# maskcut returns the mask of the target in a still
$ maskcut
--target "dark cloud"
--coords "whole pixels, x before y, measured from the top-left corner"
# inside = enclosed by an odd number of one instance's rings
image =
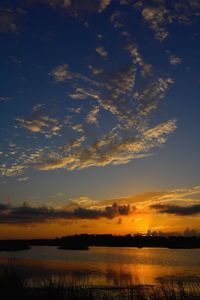
[[[124,205],[119,205],[116,203],[110,206],[107,206],[102,209],[95,209],[79,207],[72,209],[74,210],[60,209],[51,208],[45,206],[39,207],[31,207],[29,204],[25,203],[21,206],[15,207],[7,206],[9,205],[0,204],[0,224],[14,224],[18,225],[33,224],[42,223],[64,219],[66,220],[75,219],[96,219],[103,218],[112,219],[116,217],[125,216],[129,215],[133,212],[135,208],[129,205],[130,204]]]
[[[175,214],[176,215],[183,216],[199,214],[200,212],[200,204],[193,205],[189,206],[185,206],[169,205],[165,205],[160,204],[156,205],[151,205],[150,207],[157,210],[161,213]]]

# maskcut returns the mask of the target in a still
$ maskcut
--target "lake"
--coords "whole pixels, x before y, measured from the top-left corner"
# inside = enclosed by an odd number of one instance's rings
[[[60,250],[53,246],[35,246],[28,250],[16,252],[0,252],[0,265],[2,270],[8,263],[14,265],[25,274],[27,278],[55,276],[63,276],[67,281],[72,282],[96,285],[101,286],[117,286],[125,284],[155,284],[162,280],[168,280],[180,278],[184,279],[196,277],[200,276],[200,249],[176,249],[154,248],[130,248],[118,247],[114,248],[110,247],[90,247],[88,251]]]

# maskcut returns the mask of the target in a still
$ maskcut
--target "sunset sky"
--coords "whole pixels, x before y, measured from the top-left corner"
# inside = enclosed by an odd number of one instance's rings
[[[54,237],[77,233],[106,233],[121,234],[143,232],[153,230],[171,233],[183,233],[187,227],[187,234],[200,232],[200,92],[200,4],[198,0],[44,0],[1,0],[0,7],[0,157],[0,238]]]

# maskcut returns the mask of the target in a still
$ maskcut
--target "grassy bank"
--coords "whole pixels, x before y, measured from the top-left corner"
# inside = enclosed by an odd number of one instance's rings
[[[25,300],[123,300],[173,300],[200,299],[200,279],[194,278],[186,281],[180,280],[175,281],[161,282],[157,286],[147,285],[141,285],[127,284],[127,286],[111,287],[98,287],[86,285],[78,285],[75,283],[68,283],[61,277],[29,279],[25,278],[22,273],[13,268],[7,268],[1,272],[0,279],[0,289],[1,295],[4,295],[2,299],[7,300],[16,299]]]

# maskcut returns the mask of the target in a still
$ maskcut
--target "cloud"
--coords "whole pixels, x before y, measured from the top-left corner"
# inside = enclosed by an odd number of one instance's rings
[[[95,142],[89,147],[83,148],[78,149],[80,150],[75,151],[67,156],[64,156],[57,159],[45,158],[41,159],[34,167],[40,170],[48,170],[53,169],[66,168],[70,170],[87,168],[93,166],[105,166],[111,164],[127,164],[130,160],[143,157],[149,155],[149,151],[153,148],[165,143],[168,135],[174,131],[176,127],[176,120],[170,120],[166,122],[156,126],[143,132],[142,132],[140,136],[128,137],[120,138],[119,133],[117,128],[111,131]]]
[[[30,178],[28,177],[21,177],[16,180],[19,182],[23,182],[28,180]]]
[[[15,144],[10,143],[8,146],[7,150],[8,151],[3,153],[2,158],[3,163],[0,163],[0,174],[4,176],[18,176],[25,172],[25,170],[26,170],[32,166],[32,164],[39,160],[44,153],[49,151],[49,149],[53,150],[53,145],[52,143],[51,147],[47,146],[37,146],[33,147],[29,146],[29,147],[18,146]],[[56,157],[56,154],[51,152],[51,154],[49,154],[49,157]]]
[[[135,8],[140,10],[143,18],[146,23],[149,27],[154,33],[154,38],[161,42],[165,40],[171,34],[168,29],[170,25],[176,23],[180,23],[188,25],[194,22],[196,17],[199,17],[200,13],[200,4],[198,0],[191,1],[189,0],[180,0],[175,1],[171,1],[169,6],[167,1],[149,1],[147,5],[147,1],[140,1],[134,5]]]
[[[165,96],[165,95],[168,90],[173,84],[174,83],[172,79],[170,78],[158,78],[157,80],[150,83],[142,90],[138,92],[137,90],[134,94],[134,96],[137,100],[138,101],[139,115],[143,116],[151,113],[156,110],[160,102]]]
[[[101,0],[99,6],[99,10],[97,11],[102,12],[103,12],[110,4],[112,0]]]
[[[193,205],[189,206],[185,206],[169,205],[165,205],[157,204],[159,205],[154,205],[150,206],[150,207],[159,211],[159,213],[176,214],[174,215],[181,216],[186,216],[195,215],[200,213],[200,204]]]
[[[166,20],[166,14],[168,13],[167,9],[163,6],[162,5],[158,7],[145,7],[142,11],[142,15],[145,21],[149,24],[150,28],[154,31],[154,36],[156,40],[162,41],[166,39],[166,38],[169,34],[165,27],[164,27]]]
[[[115,202],[121,204],[128,203],[136,207],[138,211],[145,210],[154,205],[166,205],[187,206],[188,204],[193,205],[200,204],[200,186],[196,186],[189,188],[182,188],[176,189],[147,192],[139,194],[127,196],[125,197],[117,198],[101,201],[99,205],[110,205]],[[92,207],[96,207],[97,204],[91,201],[91,199],[87,199],[86,203]]]
[[[99,95],[92,89],[87,89],[80,87],[76,88],[75,88],[74,92],[70,93],[69,95],[72,99],[77,100],[84,100],[82,99],[92,98],[97,100],[99,99]]]
[[[98,124],[98,123],[97,119],[100,108],[99,110],[99,106],[93,106],[92,110],[90,111],[86,118],[86,123],[91,124]]]
[[[41,133],[45,134],[46,137],[49,138],[58,134],[62,127],[59,123],[57,119],[49,117],[49,116],[43,113],[40,105],[38,106],[33,107],[32,112],[29,118],[25,119],[26,118],[17,118],[16,121],[18,122],[19,126],[24,128],[33,133]]]
[[[200,4],[198,0],[191,0],[193,1],[187,0],[183,0],[185,1],[174,1],[173,4],[172,11],[174,11],[174,13],[171,12],[171,15],[170,20],[173,21],[178,21],[179,23],[183,23],[187,25],[194,21],[195,19],[195,17],[199,17],[200,13]]]
[[[7,33],[7,32],[11,32],[16,33],[17,31],[16,19],[16,15],[13,10],[7,9],[2,9],[1,7],[0,12],[0,32]]]
[[[9,205],[0,204],[0,224],[7,224],[24,225],[41,223],[50,222],[61,220],[70,220],[77,219],[75,220],[90,219],[97,219],[104,218],[111,219],[118,218],[121,216],[128,216],[134,212],[134,207],[131,207],[129,204],[125,205],[119,205],[116,203],[111,204],[113,205],[108,205],[101,209],[94,209],[82,207],[77,207],[71,210],[67,208],[63,208],[55,209],[57,208],[43,206],[39,207],[34,207],[30,206],[30,204],[25,202],[22,206],[18,206],[14,207]]]
[[[19,163],[15,162],[10,166],[6,165],[7,164],[0,165],[0,171],[1,175],[9,177],[12,176],[18,175],[23,173],[27,167],[22,163],[23,164],[17,164]]]
[[[48,5],[52,7],[57,7],[66,9],[70,7],[71,3],[72,2],[75,0],[29,0],[29,3],[33,4],[36,3],[40,3]]]
[[[155,140],[160,144],[165,143],[167,135],[174,131],[176,128],[176,120],[170,120],[166,122],[158,125],[153,128],[149,129],[143,133],[144,138],[148,140]]]
[[[121,16],[122,18],[122,14],[119,10],[115,10],[117,11],[113,12],[110,18],[111,23],[113,24],[114,28],[124,28],[124,22],[123,24],[122,20]]]
[[[144,87],[142,91],[134,92],[136,73],[136,67],[132,64],[125,68],[121,69],[113,75],[106,76],[106,74],[101,78],[101,82],[98,82],[80,74],[73,74],[68,70],[69,76],[62,76],[62,80],[67,80],[73,77],[74,83],[77,87],[68,95],[75,100],[86,100],[90,98],[97,101],[99,106],[114,115],[124,126],[133,127],[139,121],[135,119],[141,116],[137,115],[136,106],[137,105],[141,115],[146,115],[156,110],[160,99],[164,98],[165,94],[173,82],[171,78],[159,78],[152,83]],[[139,64],[141,65],[142,73],[145,69],[146,64],[139,57]],[[87,88],[83,87],[87,81]],[[75,81],[78,80],[78,83]]]
[[[81,113],[82,107],[71,107],[73,108],[69,108],[69,111],[73,113],[77,113],[77,114]]]
[[[135,112],[133,94],[133,90],[135,85],[136,71],[135,67],[131,64],[130,66],[119,70],[119,71],[107,78],[103,88],[96,90],[96,98],[98,102],[102,108],[108,111],[127,127],[131,127],[135,122]],[[132,104],[131,102],[132,99]]]
[[[146,77],[147,76],[152,75],[152,70],[153,68],[151,64],[145,63],[139,51],[138,46],[134,43],[130,43],[125,49],[130,53],[133,59],[133,63],[136,65],[139,65],[141,68],[141,73],[142,77]]]
[[[96,48],[96,52],[103,58],[106,59],[108,55],[108,54],[104,47],[102,46],[100,46]]]
[[[8,97],[0,97],[0,102],[3,101],[1,102],[6,102],[10,100],[12,98]]]
[[[172,81],[170,78],[166,79],[160,78],[156,81],[150,87],[144,88],[143,95],[138,95],[138,93],[134,93],[135,82],[136,74],[136,67],[132,64],[129,66],[121,69],[114,74],[108,77],[104,74],[105,79],[105,83],[101,81],[99,84],[95,82],[95,87],[93,82],[89,81],[89,79],[86,81],[91,83],[89,88],[85,88],[81,86],[79,80],[79,87],[75,88],[74,92],[71,92],[69,95],[72,99],[77,100],[83,100],[91,98],[97,101],[101,107],[108,111],[129,127],[136,123],[135,117],[136,113],[135,104],[141,106],[141,110],[143,107],[143,115],[148,110],[150,114],[150,106],[156,108],[157,108],[158,104],[158,100],[152,98],[154,97],[159,99],[164,98],[166,92]],[[135,103],[135,98],[140,98],[140,103]],[[83,82],[86,79],[79,73],[79,78],[83,77]],[[145,62],[144,64],[142,60],[141,66],[144,68]],[[155,101],[157,101],[157,105],[155,105]],[[151,98],[147,99],[149,95]],[[143,106],[142,103],[142,97],[143,99]]]
[[[89,14],[104,13],[107,8],[113,3],[111,2],[117,2],[121,5],[128,5],[132,8],[138,9],[142,9],[145,18],[149,21],[151,26],[154,31],[158,30],[157,27],[164,27],[166,21],[171,22],[177,20],[180,22],[185,22],[192,16],[199,16],[200,6],[198,0],[180,0],[172,1],[167,9],[164,1],[158,1],[154,0],[150,1],[138,1],[133,5],[132,1],[126,0],[120,0],[116,1],[108,0],[48,0],[27,0],[26,2],[29,4],[44,4],[49,6],[55,9],[61,9],[70,14],[76,17],[78,16],[82,16],[85,14]]]
[[[69,67],[68,64],[63,64],[65,65],[60,65],[54,68],[50,74],[51,76],[52,74],[52,76],[56,82],[63,82],[65,81],[73,78],[73,74],[69,71]]]
[[[101,218],[112,219],[116,219],[117,224],[121,224],[124,217],[128,217],[134,215],[137,217],[134,222],[138,222],[141,221],[141,213],[153,214],[148,208],[157,210],[160,213],[165,213],[180,216],[192,216],[200,213],[200,186],[195,186],[197,187],[174,189],[161,191],[149,192],[123,197],[98,201],[86,197],[82,197],[68,201],[66,205],[61,207],[37,206],[33,206],[26,202],[19,206],[14,206],[7,204],[0,203],[0,224],[4,224],[25,225],[66,220],[85,220],[83,219],[97,220]],[[186,234],[191,234],[191,232],[186,232]]]
[[[78,124],[71,126],[72,129],[77,132],[83,133],[84,132],[83,125],[81,124]]]
[[[141,202],[138,206],[142,208],[147,208],[153,205],[167,205],[184,206],[184,207],[188,205],[188,203],[191,205],[195,205],[200,203],[200,187],[198,186],[193,186],[195,187],[187,188],[183,188],[167,190],[162,191],[158,192],[146,193],[142,195],[139,195],[135,198],[138,199],[140,203]]]
[[[103,73],[105,71],[101,68],[98,68],[94,67],[91,65],[89,65],[89,68],[93,74],[94,75],[98,75]]]
[[[99,60],[96,55],[83,60],[87,65],[81,64],[81,71],[73,70],[73,62],[55,65],[49,73],[53,82],[58,83],[56,90],[61,84],[67,93],[66,101],[53,103],[56,115],[50,115],[42,110],[41,106],[33,108],[29,117],[23,116],[18,117],[15,129],[21,128],[17,134],[24,134],[23,128],[32,134],[26,136],[30,142],[27,147],[21,144],[20,149],[10,149],[7,154],[3,153],[1,157],[0,173],[5,176],[19,175],[29,168],[44,170],[50,170],[64,168],[71,170],[110,165],[126,164],[132,160],[153,155],[156,149],[164,145],[169,137],[176,129],[176,120],[172,119],[156,122],[156,112],[161,102],[165,97],[168,90],[173,84],[172,78],[157,75],[152,65],[143,58],[142,50],[129,33],[127,28],[126,36],[116,49],[114,44],[108,51],[102,47],[103,39],[101,32],[95,32],[93,38],[98,39],[98,44],[92,47],[105,61]],[[72,1],[56,0],[33,0],[32,3],[43,3],[61,11],[67,17],[66,11],[76,16],[83,13],[102,13],[110,5],[111,1],[76,0]],[[153,30],[158,30],[157,26],[163,27],[169,16],[167,11],[163,14],[159,11],[157,16],[150,6],[145,7],[145,3],[141,2],[140,8],[147,24],[154,24]],[[110,22],[119,28],[120,34],[126,30],[126,14],[119,5],[118,9],[114,5],[107,19],[111,27]],[[109,61],[113,48],[115,53],[122,54],[122,60],[113,64]],[[118,4],[130,4],[129,1],[118,1]],[[78,106],[77,101],[81,101],[81,110]],[[132,3],[130,9],[135,9]],[[123,17],[124,23],[120,23]],[[43,140],[44,136],[49,139]]]
[[[69,66],[68,64],[65,64],[57,66],[48,74],[53,77],[54,81],[59,83],[62,82],[66,82],[70,83],[73,82],[74,86],[79,85],[80,85],[80,82],[89,84],[95,86],[99,86],[100,84],[96,81],[92,79],[87,76],[80,74],[82,73],[77,73],[70,71]],[[79,86],[76,88],[79,93],[81,93],[85,89]],[[73,96],[73,94],[72,94],[72,98],[76,99],[76,96]]]
[[[134,92],[136,71],[134,66],[132,65],[122,69],[115,73],[105,77],[105,81],[97,84],[81,74],[74,76],[79,78],[78,82],[79,86],[69,95],[72,99],[76,100],[81,98],[81,101],[86,101],[90,99],[96,103],[84,118],[84,122],[78,123],[74,123],[72,117],[68,115],[62,124],[59,124],[58,120],[45,115],[40,105],[33,108],[31,116],[27,119],[21,118],[16,119],[20,125],[33,133],[41,133],[48,137],[52,137],[59,134],[62,127],[66,127],[78,134],[84,134],[84,147],[82,144],[83,140],[73,139],[74,141],[70,147],[70,142],[63,146],[54,144],[54,147],[41,147],[24,151],[20,148],[16,155],[16,162],[0,165],[0,173],[5,176],[12,176],[20,174],[28,168],[32,168],[44,171],[63,168],[70,170],[104,166],[111,164],[118,165],[127,163],[134,159],[146,157],[153,154],[152,150],[165,144],[170,134],[174,132],[176,128],[176,120],[170,120],[151,127],[148,123],[148,116],[157,109],[160,100],[164,98],[167,91],[173,82],[171,78],[159,78],[150,83],[149,82],[140,90]],[[97,124],[97,114],[104,109],[115,118],[116,125],[106,132],[98,136],[94,135],[95,140],[91,142],[88,131],[84,123],[92,125]],[[87,88],[81,86],[84,85],[87,81]]]
[[[171,65],[177,65],[182,63],[182,59],[179,57],[175,55],[171,54],[169,57],[169,61]]]
[[[67,12],[72,14],[76,16],[81,15],[85,13],[102,13],[110,4],[112,0],[63,0],[29,0],[29,2],[33,4],[36,3],[42,3],[54,8],[61,8],[66,10]]]
[[[76,88],[73,93],[69,94],[70,97],[75,100],[82,100],[87,98],[88,94],[84,89],[80,88]]]
[[[79,148],[85,140],[86,138],[85,136],[81,136],[80,138],[75,139],[71,139],[68,143],[67,145],[60,147],[60,151],[61,149],[64,153],[68,152],[71,152],[72,149]]]
[[[41,132],[43,128],[48,127],[52,127],[52,131],[56,131],[61,129],[60,128],[56,126],[57,122],[57,120],[49,117],[50,116],[38,116],[36,119],[32,118],[27,120],[23,118],[20,118],[16,119],[18,122],[20,126],[25,128],[31,132]]]

